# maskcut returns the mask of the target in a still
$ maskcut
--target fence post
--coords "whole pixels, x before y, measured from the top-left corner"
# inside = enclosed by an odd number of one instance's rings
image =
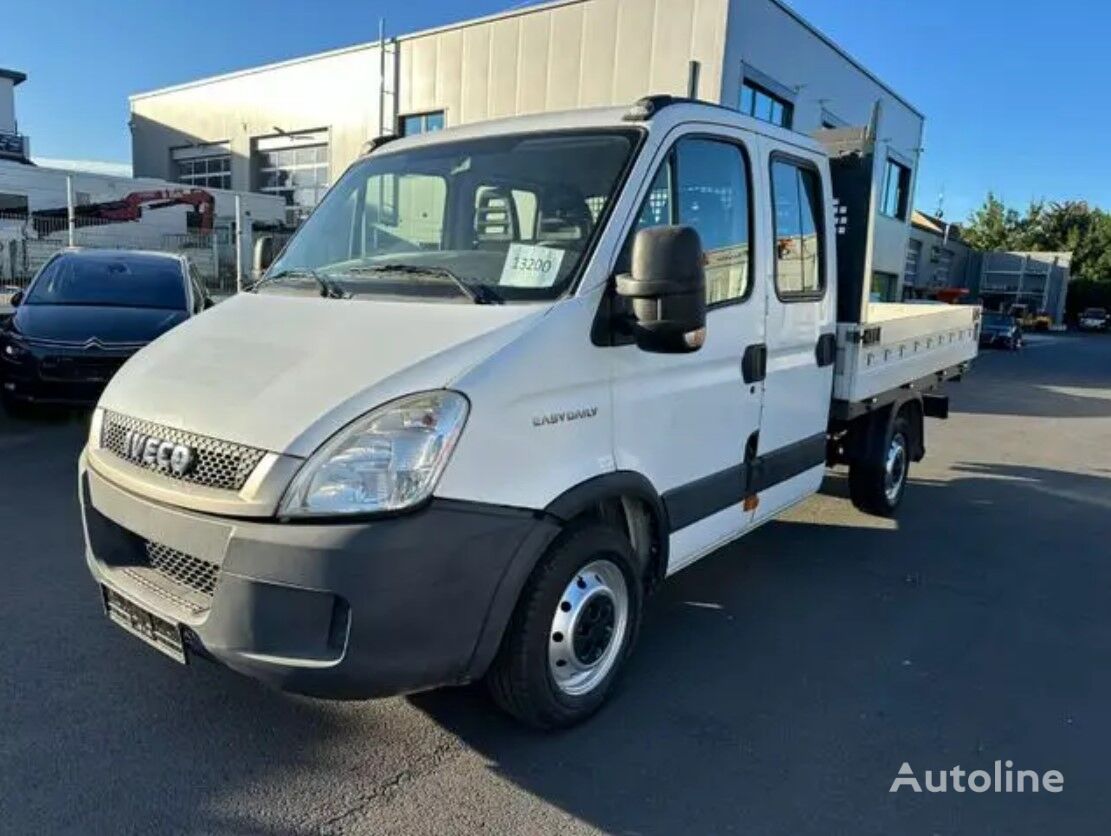
[[[243,283],[243,263],[242,250],[243,244],[242,213],[241,196],[237,193],[235,196],[235,238],[236,260],[236,293],[241,292]]]
[[[214,224],[210,232],[213,263],[213,272],[212,289],[214,292],[222,290],[220,282],[219,248],[218,245],[218,233]]]
[[[71,175],[66,175],[66,184],[67,214],[68,242],[68,247],[75,247],[75,217],[73,184]]]

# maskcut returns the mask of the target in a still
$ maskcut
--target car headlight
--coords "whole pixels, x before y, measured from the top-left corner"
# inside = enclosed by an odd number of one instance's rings
[[[399,511],[419,504],[431,495],[449,458],[466,420],[470,404],[463,395],[446,389],[406,396],[377,408],[340,431],[307,460],[288,488],[279,508],[280,516],[317,516]]]
[[[13,337],[9,337],[3,341],[3,347],[0,353],[3,358],[12,362],[18,362],[28,355],[29,351],[25,346],[18,342],[17,343]]]

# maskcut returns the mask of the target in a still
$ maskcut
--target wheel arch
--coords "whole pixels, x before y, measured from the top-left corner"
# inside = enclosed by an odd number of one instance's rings
[[[544,511],[564,523],[585,516],[594,516],[604,521],[618,524],[629,538],[639,557],[649,592],[665,577],[668,557],[669,527],[667,511],[662,499],[650,481],[643,475],[634,471],[615,471],[588,480],[566,491],[548,505]]]
[[[631,541],[641,563],[647,592],[652,591],[666,576],[669,529],[666,509],[658,493],[647,478],[633,471],[617,471],[589,479],[563,492],[537,514],[538,524],[517,548],[515,557],[499,584],[464,679],[473,681],[485,674],[503,640],[504,634],[527,582],[544,554],[569,523],[585,518],[593,518],[616,525]]]
[[[924,413],[921,393],[914,390],[905,390],[897,399],[881,408],[865,414],[849,422],[844,443],[843,459],[847,463],[863,460],[876,459],[882,454],[895,422],[901,414],[906,415],[911,430],[910,449],[912,461],[919,461],[925,456]]]

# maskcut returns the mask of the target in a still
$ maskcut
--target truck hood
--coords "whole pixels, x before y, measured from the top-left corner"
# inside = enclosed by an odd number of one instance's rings
[[[530,320],[543,316],[549,305],[477,305],[446,303],[376,301],[365,299],[339,300],[299,296],[240,294],[173,330],[136,354],[115,376],[100,400],[100,406],[123,414],[215,438],[297,456],[307,456],[338,429],[381,403],[411,392],[443,387],[526,329]]]

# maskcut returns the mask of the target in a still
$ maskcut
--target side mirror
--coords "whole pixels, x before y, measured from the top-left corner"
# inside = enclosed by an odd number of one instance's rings
[[[253,271],[255,279],[261,278],[262,275],[274,260],[274,238],[270,235],[264,235],[255,240],[253,252]]]
[[[202,305],[202,309],[205,310],[212,308],[215,304],[214,300],[209,296],[205,295],[203,299]]]
[[[616,293],[630,302],[637,342],[642,349],[662,353],[683,353],[695,351],[704,343],[706,316],[704,254],[698,233],[691,226],[661,226],[640,230],[634,239],[630,273],[616,278]]]
[[[21,303],[24,297],[24,291],[17,291],[10,297],[9,304],[12,308],[18,307]]]

